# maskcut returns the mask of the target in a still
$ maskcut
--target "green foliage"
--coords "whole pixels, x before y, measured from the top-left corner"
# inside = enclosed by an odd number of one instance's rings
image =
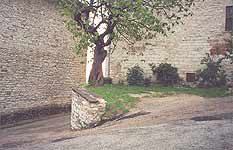
[[[125,86],[115,85],[106,85],[97,87],[89,86],[88,86],[85,88],[101,96],[107,101],[107,105],[105,117],[110,118],[115,117],[113,116],[128,112],[130,108],[131,108],[134,106],[138,99],[130,96],[127,94],[132,93],[138,93],[138,88],[126,88]]]
[[[127,76],[127,81],[129,85],[143,85],[144,81],[144,73],[142,69],[138,66],[134,66],[134,67],[128,69]]]
[[[227,80],[225,72],[222,68],[221,64],[223,59],[221,58],[220,58],[216,60],[208,54],[206,54],[207,56],[202,59],[201,64],[203,64],[207,67],[203,69],[198,71],[199,85],[205,87],[214,87],[225,86],[227,82]]]
[[[121,38],[125,39],[126,41],[133,42],[147,38],[151,38],[155,37],[159,33],[165,35],[171,30],[173,26],[182,23],[181,18],[192,15],[190,8],[193,4],[193,0],[125,0],[58,0],[63,15],[68,16],[69,18],[66,24],[68,29],[74,34],[74,37],[78,37],[80,41],[76,42],[81,45],[75,47],[79,50],[85,48],[88,46],[94,46],[98,45],[104,47],[109,45],[113,42],[115,42]],[[104,31],[101,33],[97,32],[101,27]],[[100,21],[98,22],[94,21],[97,17]],[[108,41],[104,41],[103,39],[108,39]]]
[[[102,61],[98,61],[94,60],[96,66],[101,66],[97,63],[102,63],[105,57],[107,52],[105,48],[111,45],[115,46],[118,39],[123,39],[131,44],[142,39],[154,38],[158,33],[166,36],[175,25],[182,23],[181,18],[191,15],[190,7],[194,4],[194,0],[58,0],[60,8],[64,12],[61,14],[68,16],[68,20],[66,24],[67,28],[73,33],[74,37],[77,41],[77,43],[74,47],[78,54],[82,50],[87,49],[87,47],[92,47],[94,53],[99,53],[94,58]],[[89,83],[102,84],[102,82],[96,81],[91,81]],[[91,70],[91,77],[95,76],[96,72]],[[89,80],[102,80],[101,76],[99,79],[89,78]],[[102,76],[102,71],[99,75]]]
[[[157,68],[154,64],[150,64],[153,74],[155,75],[160,84],[167,85],[172,85],[178,83],[179,79],[180,80],[178,72],[178,70],[175,66],[174,68],[171,64],[165,63],[160,64]]]

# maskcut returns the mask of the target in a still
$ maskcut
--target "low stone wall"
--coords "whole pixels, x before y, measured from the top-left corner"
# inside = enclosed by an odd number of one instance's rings
[[[97,126],[101,121],[104,114],[105,113],[106,103],[104,99],[92,93],[86,91],[82,89],[73,90],[72,98],[71,115],[71,128],[74,130],[78,130],[90,128]]]
[[[0,129],[7,127],[13,126],[15,125],[22,124],[25,122],[40,119],[43,117],[50,116],[48,115],[63,114],[70,113],[71,107],[71,105],[69,104],[50,104],[52,105],[47,105],[36,107],[28,108],[20,110],[10,113],[4,113],[0,114]]]

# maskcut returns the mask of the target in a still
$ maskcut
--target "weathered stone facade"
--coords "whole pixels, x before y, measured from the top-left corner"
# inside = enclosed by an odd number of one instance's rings
[[[53,0],[0,0],[0,111],[1,115],[8,113],[33,107],[55,105],[64,105],[71,104],[72,87],[77,86],[85,82],[85,58],[76,55],[71,48],[73,45],[72,35],[67,30],[63,22],[65,20],[61,16]]]
[[[79,130],[94,127],[100,123],[105,112],[106,105],[106,101],[102,98],[92,93],[86,91],[82,89],[76,89],[78,90],[73,90],[72,100],[71,117],[71,128],[74,130]]]
[[[210,53],[210,50],[217,44],[223,44],[225,39],[230,35],[225,31],[226,9],[226,5],[232,5],[229,0],[205,0],[204,2],[200,2],[196,3],[196,6],[192,8],[194,15],[183,20],[183,25],[176,26],[174,34],[169,34],[167,38],[159,35],[154,39],[142,41],[137,43],[133,46],[128,45],[124,42],[119,42],[114,52],[111,56],[111,64],[110,66],[111,70],[110,75],[114,80],[115,84],[120,80],[124,80],[126,76],[127,69],[133,67],[134,65],[138,65],[142,67],[147,76],[151,75],[152,73],[150,66],[147,64],[153,63],[157,65],[161,63],[170,63],[178,68],[180,73],[181,77],[185,79],[186,73],[193,73],[202,68],[203,67],[200,63],[202,59],[205,55],[205,53]],[[233,66],[227,62],[225,66],[227,71],[233,70]]]

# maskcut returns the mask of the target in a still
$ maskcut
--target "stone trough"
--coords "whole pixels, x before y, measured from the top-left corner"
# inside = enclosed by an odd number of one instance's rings
[[[71,126],[72,130],[80,130],[85,129],[92,128],[96,126],[100,123],[105,112],[106,105],[106,101],[102,98],[101,97],[87,91],[83,89],[73,89],[72,92],[72,97],[71,116]]]

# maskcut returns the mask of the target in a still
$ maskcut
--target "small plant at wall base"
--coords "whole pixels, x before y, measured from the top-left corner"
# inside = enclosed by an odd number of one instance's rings
[[[140,86],[144,84],[144,73],[142,69],[138,66],[134,66],[134,67],[128,69],[127,76],[127,81],[129,85],[136,85]]]
[[[206,54],[207,56],[202,59],[201,64],[204,64],[206,68],[203,69],[198,71],[197,74],[197,75],[199,82],[199,86],[204,87],[218,87],[225,86],[227,82],[227,80],[225,72],[222,68],[221,64],[223,59],[221,58],[214,60],[213,56],[210,56],[210,54]]]
[[[166,85],[170,85],[177,84],[179,82],[180,78],[178,72],[178,70],[175,66],[174,68],[171,64],[165,63],[161,63],[163,64],[160,64],[157,68],[155,64],[149,64],[151,67],[153,74],[154,75],[155,75],[157,80],[158,80],[160,84]]]

